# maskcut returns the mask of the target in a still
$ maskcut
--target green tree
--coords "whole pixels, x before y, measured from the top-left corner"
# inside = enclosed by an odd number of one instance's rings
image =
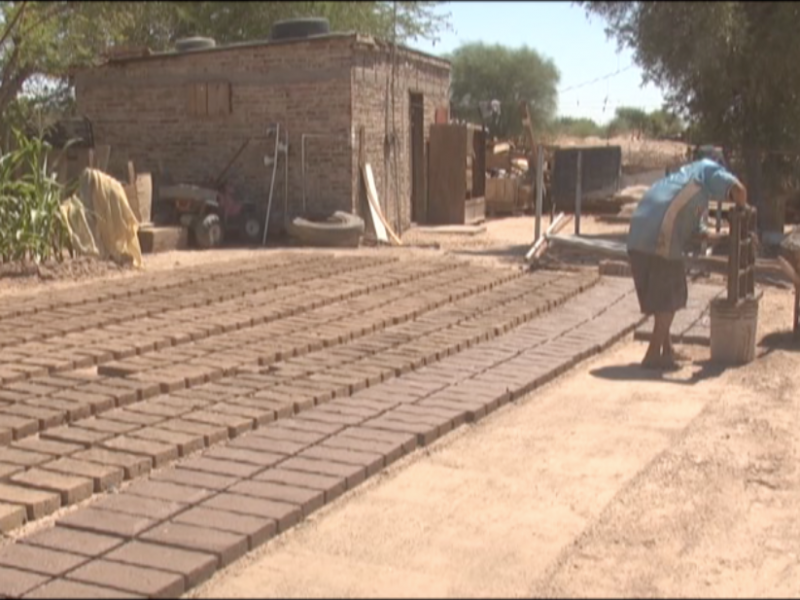
[[[604,128],[599,125],[593,120],[589,118],[582,118],[562,117],[557,120],[554,128],[556,133],[572,137],[584,138],[591,137],[600,137],[604,135]]]
[[[397,41],[402,42],[417,38],[435,39],[439,31],[448,26],[449,15],[440,10],[442,2],[257,2],[78,2],[66,1],[34,2],[24,1],[0,1],[0,129],[6,129],[11,116],[25,114],[29,107],[8,110],[27,86],[38,77],[61,83],[50,87],[62,94],[71,69],[92,65],[101,59],[105,50],[118,44],[144,44],[155,50],[167,50],[178,38],[193,35],[211,36],[224,43],[268,38],[272,24],[282,19],[312,16],[328,17],[332,30],[355,30],[389,39],[397,32]]]
[[[501,102],[501,114],[497,128],[497,134],[502,137],[518,135],[522,130],[522,122],[519,108],[522,102],[528,102],[534,129],[541,131],[553,119],[557,106],[557,85],[560,77],[559,72],[552,60],[542,56],[534,50],[527,47],[511,48],[500,45],[488,45],[481,43],[470,43],[461,46],[448,57],[452,63],[451,97],[454,108],[454,116],[474,122],[479,122],[478,104],[482,102],[497,100]]]
[[[800,38],[796,35],[800,22],[800,7],[795,3],[767,2],[614,2],[584,1],[579,3],[592,13],[602,16],[606,20],[608,33],[634,52],[635,60],[643,69],[646,79],[655,83],[665,91],[669,106],[688,121],[695,135],[703,135],[705,140],[723,144],[739,151],[745,162],[745,177],[752,202],[759,207],[759,220],[762,226],[774,227],[777,215],[770,204],[762,204],[762,177],[766,150],[771,148],[794,149],[800,145],[800,72],[795,67],[795,57],[800,56]]]

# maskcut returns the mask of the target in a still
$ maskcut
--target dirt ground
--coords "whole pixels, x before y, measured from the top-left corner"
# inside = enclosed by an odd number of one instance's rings
[[[191,597],[656,597],[796,597],[800,584],[800,529],[796,517],[800,508],[800,475],[796,466],[800,444],[800,373],[797,354],[788,342],[792,293],[768,288],[761,306],[759,360],[747,366],[723,371],[708,366],[709,348],[687,347],[695,362],[661,379],[636,367],[644,351],[643,343],[624,342],[533,394],[411,456],[196,589]]]
[[[423,233],[413,229],[402,235],[407,248],[360,248],[358,252],[394,253],[404,257],[422,257],[445,253],[455,253],[476,262],[501,266],[519,266],[533,239],[534,217],[513,217],[487,221],[486,232],[478,235]],[[24,270],[19,268],[0,270],[0,297],[6,294],[33,294],[67,288],[93,280],[132,277],[137,275],[138,271],[86,258],[44,267],[38,272],[35,267]],[[243,260],[265,252],[284,252],[286,248],[264,249],[225,249],[210,251],[175,251],[144,256],[144,272],[153,272],[218,262]],[[626,225],[610,225],[595,217],[585,216],[582,228],[587,232],[617,233],[626,231]],[[316,250],[296,248],[291,252],[312,253]],[[543,220],[543,229],[549,224],[549,216]],[[342,249],[336,253],[353,252]]]

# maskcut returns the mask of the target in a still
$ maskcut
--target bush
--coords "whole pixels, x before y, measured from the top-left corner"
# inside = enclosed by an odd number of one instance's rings
[[[0,157],[0,258],[4,262],[30,260],[38,264],[51,258],[62,259],[64,249],[68,247],[68,231],[60,209],[63,188],[48,164],[48,155],[52,148],[39,137],[29,137],[16,130],[13,135],[16,149],[4,151]]]

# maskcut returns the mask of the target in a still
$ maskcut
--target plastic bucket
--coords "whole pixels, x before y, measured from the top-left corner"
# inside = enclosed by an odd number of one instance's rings
[[[711,360],[716,363],[734,365],[742,365],[754,361],[756,353],[756,340],[759,304],[760,298],[748,299],[735,306],[730,305],[725,298],[717,298],[712,301],[710,308],[710,334]]]

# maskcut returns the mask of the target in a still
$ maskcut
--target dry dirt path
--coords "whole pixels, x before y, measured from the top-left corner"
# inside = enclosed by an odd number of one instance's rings
[[[708,348],[689,348],[697,363],[660,381],[630,365],[642,356],[643,343],[622,343],[529,396],[401,461],[380,477],[351,492],[194,591],[192,597],[436,597],[479,596],[796,597],[800,586],[800,529],[796,517],[800,508],[800,480],[797,469],[800,416],[798,354],[778,346],[791,319],[791,295],[785,291],[769,290],[762,305],[760,332],[764,344],[758,361],[746,367],[699,375]]]

